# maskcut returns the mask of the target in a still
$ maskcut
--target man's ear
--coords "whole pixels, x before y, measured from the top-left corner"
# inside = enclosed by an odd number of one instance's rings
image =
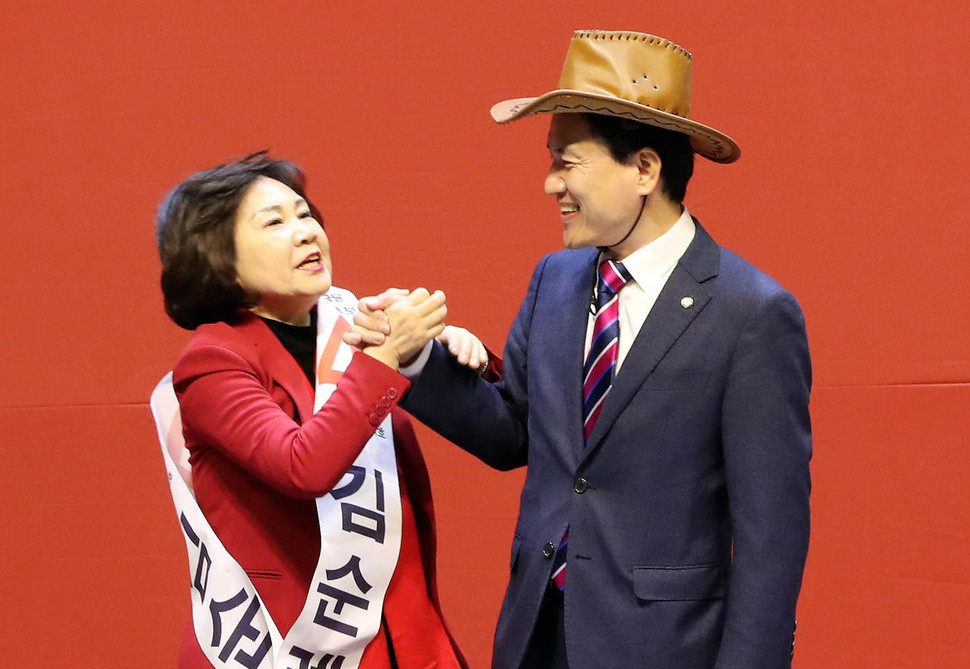
[[[633,154],[632,158],[636,167],[638,168],[639,174],[637,179],[638,191],[640,195],[648,196],[660,189],[660,178],[662,163],[658,154],[653,148],[645,147]]]

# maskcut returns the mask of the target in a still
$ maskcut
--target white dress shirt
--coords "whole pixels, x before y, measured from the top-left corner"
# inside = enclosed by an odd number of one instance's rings
[[[619,292],[619,324],[620,330],[616,370],[618,372],[638,333],[677,263],[693,240],[695,233],[695,225],[686,207],[683,207],[682,214],[667,232],[629,255],[621,261],[633,278]],[[590,348],[594,322],[594,314],[589,315],[584,354],[584,359]],[[601,254],[598,263],[604,260]]]

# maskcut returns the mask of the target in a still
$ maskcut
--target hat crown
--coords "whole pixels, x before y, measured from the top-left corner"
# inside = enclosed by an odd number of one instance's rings
[[[626,100],[684,118],[690,118],[692,75],[692,57],[690,53],[671,41],[649,34],[625,31],[621,32],[588,30],[575,32],[570,43],[559,84],[560,90],[572,90],[604,95]]]

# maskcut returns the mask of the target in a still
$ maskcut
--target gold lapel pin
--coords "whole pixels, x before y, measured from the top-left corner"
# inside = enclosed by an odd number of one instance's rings
[[[688,309],[692,308],[694,304],[694,300],[691,296],[686,296],[681,299],[680,303],[683,308]]]

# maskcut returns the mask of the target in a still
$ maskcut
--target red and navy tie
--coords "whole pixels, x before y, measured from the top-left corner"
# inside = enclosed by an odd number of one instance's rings
[[[601,410],[603,402],[611,387],[616,366],[619,335],[619,310],[618,291],[633,278],[619,261],[605,260],[600,264],[596,300],[596,309],[591,343],[584,366],[583,414],[584,420],[584,439],[588,440]],[[566,558],[569,532],[567,528],[554,557],[552,579],[559,589],[564,590],[565,584]]]
[[[588,439],[599,415],[603,402],[611,387],[617,360],[619,333],[619,309],[618,292],[632,277],[619,261],[605,260],[600,264],[596,311],[590,348],[584,366],[584,438]]]

